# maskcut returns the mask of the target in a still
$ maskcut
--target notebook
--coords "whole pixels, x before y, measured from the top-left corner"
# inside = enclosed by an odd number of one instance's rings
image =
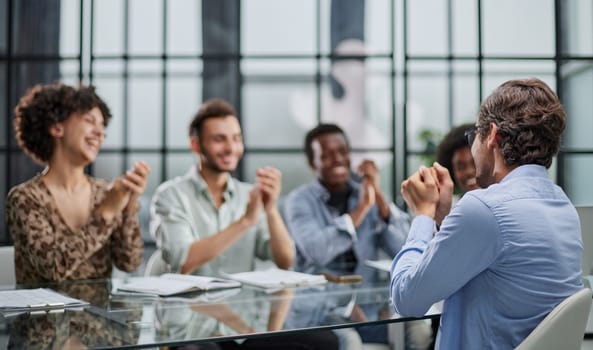
[[[200,303],[212,303],[221,301],[231,297],[240,293],[241,289],[239,288],[229,288],[225,289],[221,289],[209,291],[198,291],[194,293],[185,293],[169,296],[161,296],[154,294],[123,291],[117,290],[111,294],[111,300],[118,301],[129,302],[129,298],[133,298],[138,301],[139,297],[144,303],[148,301],[152,303],[156,300],[167,303],[187,303],[191,304]]]
[[[303,287],[327,283],[327,279],[322,275],[316,275],[272,268],[272,269],[229,274],[223,274],[228,278],[250,285],[266,289],[281,289],[289,287]]]
[[[384,259],[380,260],[367,260],[365,261],[365,265],[369,266],[382,271],[390,272],[392,263],[393,261],[389,259]]]
[[[206,291],[218,289],[233,288],[240,287],[241,283],[236,281],[225,279],[211,277],[169,273],[156,277],[143,277],[134,279],[119,287],[117,291],[131,292],[165,297],[194,292],[199,291]]]
[[[25,289],[0,291],[0,311],[4,314],[34,311],[46,311],[58,309],[83,307],[89,305],[89,303],[78,299],[67,297],[50,289],[42,288],[36,289]]]

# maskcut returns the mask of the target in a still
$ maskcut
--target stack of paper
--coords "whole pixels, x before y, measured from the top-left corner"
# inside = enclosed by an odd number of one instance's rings
[[[267,270],[255,271],[230,274],[226,274],[225,276],[231,279],[247,284],[267,289],[280,289],[290,287],[299,287],[316,285],[326,283],[327,279],[322,275],[315,275],[280,269],[269,269]]]
[[[143,294],[147,294],[166,297],[181,294],[199,291],[205,291],[219,289],[241,287],[240,283],[236,281],[218,278],[191,275],[177,274],[166,274],[156,277],[147,277],[137,278],[129,282],[118,288],[119,291],[132,292]]]
[[[160,295],[134,292],[120,291],[121,290],[116,291],[111,294],[111,300],[129,302],[131,297],[136,301],[146,302],[145,300],[152,302],[156,300],[160,302],[174,303],[177,302],[194,304],[195,303],[209,303],[218,302],[224,300],[240,293],[242,289],[238,288],[230,288],[228,289],[223,289],[211,291],[193,293],[181,294],[170,296],[161,297]]]
[[[38,311],[69,308],[86,306],[90,303],[81,300],[64,296],[50,289],[38,288],[40,289],[32,289],[12,290],[0,291],[0,310],[3,314],[24,312],[33,311]]]
[[[387,260],[366,260],[365,263],[366,265],[377,269],[383,271],[390,272],[392,263],[393,261],[389,259],[385,259]]]

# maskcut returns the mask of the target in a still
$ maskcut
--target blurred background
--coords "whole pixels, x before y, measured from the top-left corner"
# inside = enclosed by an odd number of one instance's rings
[[[155,188],[163,181],[184,173],[195,160],[188,147],[187,125],[203,100],[220,96],[235,105],[243,128],[246,153],[235,176],[252,182],[257,167],[271,165],[283,171],[283,195],[313,177],[301,148],[306,131],[320,122],[335,122],[344,127],[353,143],[354,165],[364,157],[371,157],[379,163],[385,192],[400,205],[399,183],[421,164],[429,162],[441,137],[454,125],[475,120],[480,102],[500,83],[513,78],[538,77],[551,85],[560,96],[570,117],[562,148],[549,175],[562,186],[576,205],[593,204],[593,186],[589,186],[593,163],[593,2],[585,0],[132,0],[0,0],[0,219],[0,245],[11,245],[4,221],[4,202],[8,189],[41,171],[16,146],[12,126],[13,110],[20,96],[32,85],[60,80],[70,84],[94,84],[113,112],[103,150],[88,172],[97,177],[111,179],[120,175],[136,160],[145,159],[153,169],[142,203],[143,236],[148,243],[151,239],[147,231],[148,206]]]

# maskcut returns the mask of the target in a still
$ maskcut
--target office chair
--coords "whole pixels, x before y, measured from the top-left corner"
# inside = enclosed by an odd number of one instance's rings
[[[591,289],[584,288],[563,301],[551,311],[515,350],[555,350],[559,349],[568,350],[580,350],[582,345],[586,323],[593,299]]]
[[[0,246],[0,266],[3,266],[0,270],[0,285],[14,285],[16,282],[14,262],[14,246]]]

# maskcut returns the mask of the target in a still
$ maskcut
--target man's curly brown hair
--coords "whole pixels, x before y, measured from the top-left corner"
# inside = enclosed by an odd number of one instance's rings
[[[514,80],[508,81],[499,86],[481,105],[477,125],[478,131],[483,138],[489,133],[492,122],[498,127],[499,145],[506,165],[538,164],[549,168],[560,147],[561,136],[566,126],[567,116],[556,94],[541,80],[533,78],[522,80]]]
[[[43,165],[49,161],[54,151],[54,140],[49,131],[50,127],[66,120],[75,113],[84,113],[96,107],[100,109],[104,119],[104,126],[106,127],[111,117],[111,113],[105,102],[96,94],[94,86],[82,86],[77,89],[61,83],[54,83],[45,85],[36,85],[29,89],[21,98],[15,109],[14,127],[17,142],[24,152],[37,162]]]

